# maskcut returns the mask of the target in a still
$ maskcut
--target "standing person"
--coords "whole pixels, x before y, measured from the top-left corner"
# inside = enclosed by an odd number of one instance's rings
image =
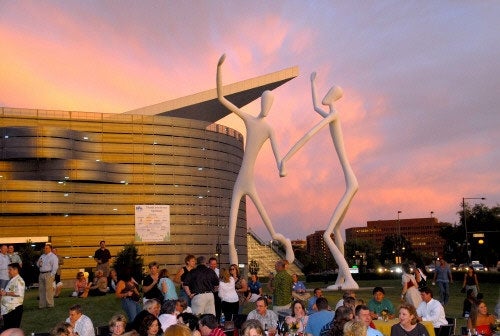
[[[70,323],[73,328],[76,335],[81,336],[95,336],[95,332],[92,321],[88,316],[84,315],[81,307],[78,303],[69,308],[69,316],[66,320],[67,323]]]
[[[441,326],[448,323],[446,319],[445,314],[444,308],[439,301],[433,299],[433,291],[429,288],[424,288],[420,290],[422,300],[421,304],[417,308],[418,321],[428,321],[432,322],[434,328],[437,329]]]
[[[248,114],[226,99],[223,92],[222,75],[222,65],[225,60],[225,54],[220,57],[218,62],[216,79],[218,100],[224,106],[243,120],[247,133],[242,164],[233,189],[230,211],[229,228],[229,241],[228,243],[230,263],[238,264],[238,257],[235,245],[235,241],[236,227],[241,198],[246,195],[250,197],[273,240],[277,240],[281,242],[285,248],[286,252],[286,259],[291,262],[295,259],[291,241],[275,231],[270,219],[258,194],[255,186],[254,175],[254,166],[260,150],[264,143],[269,139],[277,165],[281,164],[274,132],[274,131],[265,119],[269,112],[275,96],[268,89],[262,93],[261,100],[261,111],[257,117]]]
[[[321,297],[316,300],[316,304],[318,311],[310,315],[304,333],[308,336],[320,336],[321,331],[324,326],[333,320],[334,315],[333,311],[328,310],[328,301],[325,297]]]
[[[466,293],[470,288],[473,292],[473,296],[476,297],[479,291],[479,285],[477,275],[475,269],[474,269],[471,264],[468,269],[466,275],[465,273],[463,283],[463,287],[462,291]]]
[[[403,303],[399,309],[399,323],[392,326],[390,336],[429,336],[428,332],[422,324],[417,322],[417,314],[416,310],[414,306],[408,303]]]
[[[54,279],[55,289],[54,298],[58,298],[61,292],[63,287],[63,283],[61,281],[61,268],[64,262],[64,260],[59,254],[58,256],[57,248],[53,247],[52,252],[57,256],[58,260],[58,268]]]
[[[9,281],[8,268],[9,263],[10,265],[10,260],[7,254],[8,250],[8,249],[7,245],[1,245],[0,248],[0,289],[4,289],[7,284]]]
[[[220,298],[218,293],[218,289],[215,289],[213,293],[214,297],[215,309],[216,313],[215,314],[218,321],[220,321],[221,313],[221,298]],[[219,279],[220,277],[220,271],[218,267],[218,263],[216,258],[214,257],[210,257],[208,263],[208,267],[212,269],[216,274]],[[226,316],[225,318],[231,318],[227,316]]]
[[[478,300],[472,309],[470,316],[467,321],[467,329],[471,330],[471,331],[475,330],[475,333],[479,335],[490,336],[493,334],[492,327],[496,323],[495,318],[492,314],[489,314],[486,304],[483,300]]]
[[[123,271],[119,276],[119,280],[116,287],[115,296],[121,299],[122,310],[123,309],[127,315],[129,321],[133,321],[137,315],[141,311],[141,307],[139,303],[140,299],[140,294],[138,290],[138,285],[129,272]]]
[[[144,302],[150,299],[156,299],[160,302],[163,302],[164,295],[158,287],[159,277],[159,264],[155,261],[149,263],[148,267],[149,269],[149,274],[143,278],[143,283],[142,290],[144,295],[143,296],[143,300]]]
[[[182,267],[176,274],[173,281],[178,284],[180,285],[179,296],[179,298],[185,299],[190,307],[191,301],[184,289],[184,282],[185,278],[190,271],[195,268],[196,264],[196,257],[190,254],[185,257],[184,262],[185,260],[185,266]]]
[[[256,309],[255,309],[248,313],[247,319],[254,319],[259,321],[264,329],[265,331],[269,328],[275,328],[279,319],[277,314],[273,311],[268,309],[268,304],[266,298],[260,297],[255,303]]]
[[[363,323],[367,329],[367,336],[383,336],[383,334],[379,331],[371,326],[372,324],[372,318],[371,313],[369,309],[366,305],[358,305],[355,309],[355,317],[356,321],[359,321]]]
[[[50,308],[54,307],[54,289],[53,284],[58,268],[58,259],[56,255],[52,253],[52,245],[47,243],[44,247],[44,254],[41,255],[37,262],[38,267],[40,272],[39,277],[39,308]]]
[[[18,252],[15,252],[14,247],[13,245],[9,245],[8,248],[8,254],[10,261],[10,263],[18,263],[20,268],[22,268],[22,260]]]
[[[441,304],[446,305],[449,300],[449,286],[453,281],[450,267],[442,257],[439,260],[440,265],[435,268],[433,283],[437,283],[440,290],[440,300]]]
[[[185,279],[185,283],[184,288],[186,292],[191,299],[191,307],[195,315],[202,314],[211,314],[215,315],[215,306],[213,292],[215,288],[219,286],[219,280],[214,270],[206,266],[206,259],[203,255],[197,258],[197,267],[188,273]]]
[[[275,289],[273,295],[273,311],[278,312],[284,310],[289,310],[292,296],[292,288],[293,282],[292,277],[288,273],[285,268],[285,264],[283,260],[278,260],[275,264],[275,268],[277,273],[275,277]]]
[[[21,266],[17,263],[12,263],[8,265],[8,272],[10,279],[5,288],[6,289],[0,289],[1,307],[1,314],[3,318],[4,325],[4,329],[14,328],[18,328],[20,327],[23,311],[23,305],[25,290],[25,283],[19,274]]]
[[[467,295],[463,303],[463,308],[462,317],[467,318],[469,317],[472,310],[472,308],[476,303],[476,299],[474,295],[473,296],[473,291],[472,289],[468,289],[466,295]]]
[[[95,251],[94,258],[97,263],[97,270],[102,270],[106,278],[109,274],[109,261],[111,257],[110,251],[106,248],[106,244],[104,240],[103,240],[99,242],[100,248]]]
[[[162,269],[159,274],[159,281],[157,287],[159,288],[163,295],[163,300],[177,300],[178,298],[174,282],[169,278],[169,274],[167,269]]]
[[[231,264],[229,270],[230,275],[232,276],[235,281],[235,288],[239,298],[239,313],[241,314],[243,310],[246,301],[246,297],[248,292],[248,284],[244,277],[240,275],[239,269],[237,265],[235,264]]]
[[[420,262],[415,265],[415,277],[418,284],[418,288],[419,290],[422,288],[427,287],[427,276],[425,272],[425,267],[423,266],[423,262]]]
[[[231,277],[229,271],[226,269],[222,269],[220,278],[218,295],[221,301],[221,308],[222,312],[227,320],[231,320],[234,314],[238,314],[239,306],[239,298],[235,288],[235,281],[233,277]]]
[[[410,267],[408,263],[404,263],[402,266],[403,270],[402,279],[402,284],[401,301],[405,300],[414,307],[418,307],[422,301],[419,290],[418,289],[418,285],[417,281],[411,271]]]

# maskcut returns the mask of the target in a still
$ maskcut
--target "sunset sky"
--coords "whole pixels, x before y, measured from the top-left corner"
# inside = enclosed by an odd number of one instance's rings
[[[119,113],[214,88],[217,61],[224,52],[227,56],[223,71],[226,85],[293,66],[299,66],[301,75],[274,91],[275,99],[268,120],[275,128],[282,157],[298,139],[322,118],[312,109],[309,76],[316,70],[319,100],[334,84],[343,87],[344,97],[335,104],[341,118],[346,150],[360,186],[341,227],[365,226],[368,220],[396,219],[398,210],[401,218],[428,217],[432,211],[440,221],[457,223],[462,197],[486,197],[485,204],[492,207],[500,202],[500,2],[489,1],[189,1],[23,1],[0,0],[0,106],[10,107]],[[280,179],[269,144],[265,144],[257,164],[257,188],[276,229],[292,239],[303,238],[316,230],[326,229],[331,215],[345,189],[344,177],[336,156],[329,130],[325,128],[288,162],[288,177]],[[248,201],[248,225],[266,240],[269,236],[252,204]],[[225,118],[224,124],[243,130],[242,123],[235,118]],[[258,101],[244,108],[251,113],[258,113]]]

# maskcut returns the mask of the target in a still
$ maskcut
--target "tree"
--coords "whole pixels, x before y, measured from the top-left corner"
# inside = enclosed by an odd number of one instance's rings
[[[117,272],[119,278],[126,274],[131,274],[135,280],[140,281],[142,278],[143,258],[138,254],[138,251],[133,242],[124,246],[123,250],[119,252],[114,261],[113,266]]]
[[[366,269],[373,269],[378,265],[377,257],[376,248],[375,244],[371,241],[359,239],[354,241],[347,241],[345,244],[345,258],[349,265],[355,265],[362,266],[361,269],[362,271],[366,271]]]
[[[396,263],[396,257],[399,256],[402,258],[401,262],[413,258],[413,249],[410,242],[404,236],[395,234],[393,235],[386,236],[382,244],[379,260],[382,264]]]
[[[500,238],[500,205],[490,208],[483,204],[476,204],[471,208],[468,203],[462,204],[461,202],[460,209],[457,213],[460,218],[460,224],[458,227],[462,236],[454,239],[455,243],[461,247],[461,261],[465,262],[467,259],[467,250],[465,246],[465,227],[463,226],[464,220],[464,210],[462,206],[465,205],[465,215],[467,227],[469,247],[471,254],[471,260],[478,260],[487,265],[494,265],[500,257],[500,245],[497,243]]]

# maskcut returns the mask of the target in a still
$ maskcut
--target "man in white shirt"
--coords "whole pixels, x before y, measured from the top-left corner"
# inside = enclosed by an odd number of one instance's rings
[[[49,243],[44,246],[44,254],[42,254],[38,260],[37,265],[40,271],[39,278],[39,308],[49,308],[54,307],[54,289],[53,284],[58,268],[59,262],[57,257],[52,251],[52,247]]]
[[[431,321],[435,329],[439,328],[442,325],[448,324],[448,323],[445,317],[445,312],[443,307],[439,301],[433,299],[433,293],[431,289],[427,287],[420,289],[421,298],[423,300],[417,308],[418,321]]]
[[[23,311],[23,305],[25,290],[25,283],[19,274],[20,267],[19,263],[12,263],[8,265],[8,272],[10,279],[5,288],[0,290],[1,306],[1,313],[4,323],[4,329],[14,328],[18,328],[20,327]]]
[[[259,321],[264,329],[266,328],[275,328],[277,324],[278,320],[278,315],[273,311],[268,309],[268,301],[263,297],[259,297],[255,303],[256,309],[253,310],[248,314],[247,319],[255,319]]]
[[[9,263],[10,265],[10,259],[7,254],[8,250],[8,249],[7,245],[1,245],[0,250],[0,289],[4,289],[7,284],[9,281],[8,268]]]
[[[161,308],[161,313],[158,317],[158,318],[160,322],[160,328],[165,332],[167,328],[172,325],[177,324],[176,306],[177,300],[166,300],[163,304]]]
[[[74,330],[74,333],[80,336],[95,336],[95,331],[91,319],[87,316],[82,313],[82,309],[80,305],[76,304],[71,306],[69,310],[69,316],[66,320],[67,323],[70,323]]]

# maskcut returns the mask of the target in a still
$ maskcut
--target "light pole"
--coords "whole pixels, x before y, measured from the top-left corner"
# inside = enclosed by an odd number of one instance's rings
[[[396,254],[396,258],[395,262],[398,264],[401,264],[402,259],[401,252],[401,237],[400,218],[400,214],[403,212],[398,210],[397,213],[398,234],[397,243]]]
[[[471,251],[469,247],[468,236],[468,231],[466,221],[466,207],[465,200],[484,200],[487,198],[481,197],[475,198],[471,198],[463,197],[462,199],[463,217],[463,221],[465,232],[465,242],[467,254],[467,262],[470,266],[471,260]]]

